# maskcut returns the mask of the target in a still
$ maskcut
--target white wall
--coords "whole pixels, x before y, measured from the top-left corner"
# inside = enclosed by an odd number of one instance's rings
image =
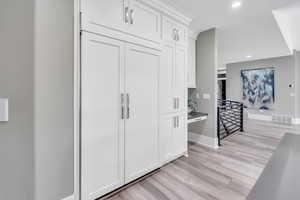
[[[35,65],[34,82],[35,96],[34,94],[35,124],[34,128],[35,136],[35,200],[60,200],[72,194],[73,192],[73,0],[36,0],[35,9]]]

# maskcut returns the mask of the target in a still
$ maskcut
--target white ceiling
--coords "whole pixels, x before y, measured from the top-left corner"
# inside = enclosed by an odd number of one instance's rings
[[[199,32],[212,28],[217,28],[218,40],[218,66],[222,67],[229,63],[266,58],[288,55],[290,54],[289,49],[273,16],[272,11],[286,6],[292,3],[299,2],[299,0],[239,0],[242,2],[242,6],[237,9],[233,9],[231,6],[235,0],[161,0],[164,2],[172,6],[194,20],[191,25],[192,30]],[[247,58],[248,54],[252,56],[251,58]]]
[[[294,50],[300,51],[300,1],[298,2],[290,5],[273,11],[274,16],[277,21],[277,22],[284,37],[291,52]]]

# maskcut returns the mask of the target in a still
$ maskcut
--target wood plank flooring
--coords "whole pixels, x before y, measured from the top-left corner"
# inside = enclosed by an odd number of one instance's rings
[[[158,172],[120,192],[109,198],[109,200],[242,200],[246,198],[280,141],[285,132],[296,133],[300,133],[300,126],[289,126],[257,121],[247,121],[245,127],[245,132],[233,135],[223,141],[221,149],[215,150],[196,144],[189,143],[189,157],[182,157],[161,168]]]

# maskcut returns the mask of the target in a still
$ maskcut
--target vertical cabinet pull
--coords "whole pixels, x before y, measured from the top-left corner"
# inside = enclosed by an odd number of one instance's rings
[[[174,27],[172,34],[173,41],[174,39],[176,42],[176,29]]]
[[[179,109],[179,98],[174,98],[173,101],[173,108],[175,109]]]
[[[174,128],[178,128],[179,126],[179,116],[175,116],[177,117],[173,117]]]
[[[175,129],[176,127],[177,123],[176,125],[177,121],[176,123],[176,117],[173,117],[173,124]]]
[[[173,98],[173,108],[176,109],[177,109],[177,98]]]
[[[173,30],[173,40],[175,41],[179,41],[179,30],[175,28]]]
[[[130,11],[130,24],[133,24],[134,22],[134,11],[132,8]]]
[[[121,97],[121,119],[125,119],[125,108],[124,101],[125,103],[124,95],[122,92]]]
[[[126,7],[125,10],[125,23],[128,24],[129,22],[129,7]]]
[[[127,95],[126,101],[127,107],[126,105],[127,109],[127,113],[126,111],[127,119],[131,118],[130,117],[130,106],[129,108],[130,102],[130,97],[128,93],[127,93],[126,97]]]

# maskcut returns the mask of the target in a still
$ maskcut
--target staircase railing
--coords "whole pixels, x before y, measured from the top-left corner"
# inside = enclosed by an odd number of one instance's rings
[[[243,132],[244,130],[244,121],[243,117],[244,107],[243,103],[227,100],[218,100],[218,106],[217,113],[218,111],[217,118],[217,122],[218,142],[220,147],[221,145],[221,140],[222,140],[238,131]]]

